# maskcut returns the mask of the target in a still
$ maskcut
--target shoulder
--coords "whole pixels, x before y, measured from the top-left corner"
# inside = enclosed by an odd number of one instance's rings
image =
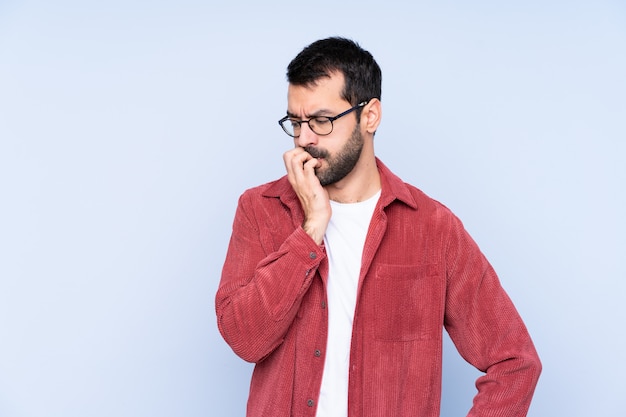
[[[404,183],[414,200],[418,210],[414,210],[414,219],[432,227],[440,233],[447,235],[456,230],[463,229],[462,221],[444,204],[428,195],[420,189],[413,185]]]
[[[264,215],[272,215],[276,210],[282,206],[287,206],[290,210],[294,210],[299,204],[298,199],[286,176],[284,176],[273,181],[250,188],[244,191],[239,198],[238,205],[239,209],[249,212],[261,213]]]
[[[389,207],[401,205],[412,209],[421,216],[430,215],[441,217],[455,217],[450,209],[439,201],[431,197],[414,185],[405,182],[391,171],[379,160],[377,162],[383,185],[383,204]]]
[[[247,189],[241,194],[240,199],[249,200],[257,200],[265,198],[278,198],[285,197],[293,193],[292,188],[288,181],[286,176],[284,176],[275,180]]]
[[[438,214],[442,216],[454,216],[451,210],[444,204],[438,200],[430,196],[423,191],[417,187],[409,183],[405,183],[405,186],[409,189],[417,204],[419,209],[423,211],[430,212]]]

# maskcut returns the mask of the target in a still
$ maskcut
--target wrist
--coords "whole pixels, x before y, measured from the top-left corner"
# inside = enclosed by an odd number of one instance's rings
[[[323,240],[325,232],[325,227],[320,227],[308,222],[304,222],[302,226],[303,230],[319,245],[323,244]]]

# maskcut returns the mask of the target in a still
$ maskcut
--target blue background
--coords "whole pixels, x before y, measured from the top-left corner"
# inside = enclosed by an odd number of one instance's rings
[[[529,416],[623,416],[626,408],[626,300],[626,152],[626,3],[619,1],[378,1],[340,2],[323,0],[312,3],[233,1],[0,1],[0,417],[79,417],[244,416],[251,366],[234,355],[216,329],[214,300],[238,196],[247,188],[283,175],[282,153],[292,145],[276,123],[286,110],[285,65],[308,43],[331,34],[352,37],[373,53],[383,70],[383,121],[376,138],[377,153],[393,171],[450,207],[458,215],[493,264],[525,320],[545,367]],[[446,340],[442,416],[462,416],[470,409],[477,372],[463,361]]]

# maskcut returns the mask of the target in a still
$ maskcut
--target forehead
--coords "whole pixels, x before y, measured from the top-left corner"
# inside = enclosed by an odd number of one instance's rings
[[[342,94],[344,87],[344,76],[340,73],[334,73],[329,77],[325,77],[318,80],[315,84],[305,85],[295,85],[289,84],[288,91],[288,110],[293,113],[298,113],[303,110],[306,111],[313,111],[319,108],[327,108],[345,103]]]

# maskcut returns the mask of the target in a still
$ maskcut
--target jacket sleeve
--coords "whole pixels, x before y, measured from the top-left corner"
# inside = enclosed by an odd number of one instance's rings
[[[302,299],[310,285],[320,263],[325,257],[324,249],[316,244],[304,231],[301,227],[297,227],[282,243],[277,250],[270,249],[268,244],[263,244],[263,235],[271,234],[264,219],[257,219],[263,212],[248,192],[240,197],[234,221],[232,233],[215,302],[218,326],[223,337],[237,355],[249,362],[258,362],[262,360],[281,344],[296,315]]]
[[[452,217],[449,242],[446,253],[447,287],[445,326],[460,354],[471,364],[484,373],[475,383],[478,390],[468,417],[526,417],[541,370],[541,363],[527,330],[512,302],[502,287],[494,270],[456,217]]]

